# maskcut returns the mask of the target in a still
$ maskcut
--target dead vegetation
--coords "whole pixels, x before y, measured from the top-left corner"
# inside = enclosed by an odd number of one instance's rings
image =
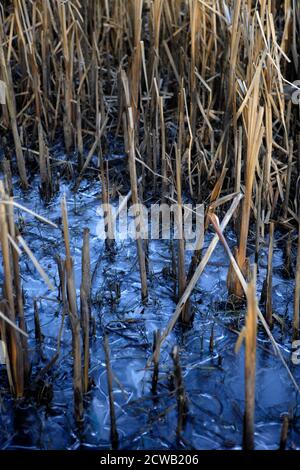
[[[220,239],[228,255],[228,292],[234,302],[246,299],[248,307],[244,333],[246,348],[245,373],[246,378],[244,448],[254,448],[255,355],[257,322],[261,323],[294,384],[299,389],[271,331],[274,322],[272,296],[273,251],[279,231],[286,244],[285,276],[295,277],[294,312],[291,340],[299,337],[300,270],[299,207],[300,136],[299,129],[299,90],[292,84],[299,76],[299,51],[300,7],[296,1],[246,0],[92,0],[88,2],[53,0],[4,1],[0,4],[0,79],[5,83],[6,103],[1,105],[0,123],[3,178],[0,188],[0,236],[4,278],[0,306],[0,332],[7,349],[7,373],[10,390],[17,397],[23,397],[29,377],[30,367],[19,262],[20,250],[24,251],[51,290],[52,284],[16,227],[15,221],[12,177],[17,174],[22,187],[29,191],[33,175],[39,172],[41,197],[48,202],[55,193],[58,163],[51,153],[53,145],[62,140],[67,158],[61,162],[58,178],[72,174],[76,178],[75,191],[79,188],[83,177],[96,176],[101,181],[103,205],[109,205],[113,187],[119,186],[110,177],[110,161],[106,157],[112,141],[118,142],[129,162],[121,175],[127,200],[131,200],[135,208],[136,245],[141,284],[141,299],[146,305],[149,295],[147,244],[142,235],[142,221],[138,206],[147,195],[161,201],[176,200],[180,209],[176,219],[178,231],[183,233],[183,197],[205,205],[205,229],[212,228],[217,231],[206,252],[202,254],[200,243],[187,270],[184,237],[180,239],[172,260],[176,277],[177,307],[165,330],[156,333],[153,356],[154,370],[151,390],[156,394],[158,384],[161,347],[179,319],[188,326],[192,323],[191,294]],[[88,229],[83,231],[82,270],[79,310],[70,244],[66,201],[62,200],[62,212],[65,258],[57,259],[61,285],[59,295],[64,314],[69,316],[72,331],[74,403],[76,420],[81,423],[84,415],[83,398],[89,389],[91,306],[91,275]],[[250,276],[249,246],[255,244],[255,262],[259,265],[261,248],[267,239],[269,250],[262,313],[257,306],[255,276]],[[179,352],[176,347],[173,352],[178,404],[177,434],[181,434],[188,411],[179,360]],[[119,444],[113,398],[113,382],[108,340],[104,338],[111,418],[111,440],[114,448]],[[114,251],[114,220],[109,208],[105,213],[106,249]],[[224,231],[232,218],[237,241],[233,255],[227,244]],[[38,306],[35,301],[34,315],[36,340],[42,345]],[[288,420],[284,420],[281,446],[285,447]],[[59,356],[61,331],[57,351],[49,367]],[[216,214],[223,219],[220,225]]]

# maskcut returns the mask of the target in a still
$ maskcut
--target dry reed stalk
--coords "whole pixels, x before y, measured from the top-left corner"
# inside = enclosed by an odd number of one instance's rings
[[[292,174],[293,157],[293,153],[294,145],[293,140],[290,140],[289,145],[288,165],[287,165],[286,186],[285,196],[284,200],[283,211],[283,218],[286,219],[288,214],[288,210],[290,195],[291,178]]]
[[[175,148],[176,152],[176,178],[177,200],[178,203],[177,207],[176,220],[176,224],[178,240],[178,268],[177,272],[178,290],[178,298],[181,298],[184,292],[186,285],[185,258],[185,245],[183,225],[183,207],[182,198],[181,175],[181,158],[180,151],[177,144]],[[181,317],[182,321],[186,324],[190,323],[190,313],[189,302],[187,302],[182,311]]]
[[[153,394],[157,394],[157,389],[159,374],[159,365],[160,351],[159,347],[157,350],[157,345],[159,344],[160,340],[160,331],[158,330],[154,332],[153,351],[154,354],[153,359],[153,368],[152,383],[151,390]]]
[[[2,164],[3,171],[4,177],[4,188],[6,193],[10,196],[14,195],[13,194],[13,189],[12,174],[10,162],[8,159],[4,158]]]
[[[41,277],[47,285],[50,290],[55,291],[55,288],[47,275],[44,270],[41,266],[33,253],[30,249],[25,241],[21,235],[18,235],[17,239],[19,243],[32,262]]]
[[[110,357],[110,351],[108,339],[107,335],[105,333],[104,338],[104,344],[105,358],[107,374],[108,391],[109,399],[111,430],[110,434],[111,440],[111,444],[113,449],[117,449],[119,444],[119,438],[117,430],[116,419],[115,407],[113,393],[113,374],[111,366]]]
[[[81,171],[83,164],[83,158],[84,146],[83,139],[82,116],[82,105],[85,101],[85,95],[84,84],[86,73],[87,73],[86,68],[85,60],[81,45],[82,33],[78,31],[78,28],[76,28],[76,49],[78,60],[78,72],[80,83],[79,87],[76,91],[76,140],[78,156],[78,166]]]
[[[257,217],[256,226],[256,230],[255,251],[255,263],[257,266],[259,271],[259,258],[260,244],[263,230],[262,225],[263,225],[262,220],[262,196],[263,180],[262,178],[259,182],[257,194],[256,208],[257,214],[256,219]]]
[[[228,143],[228,139],[229,135],[228,130],[228,122],[230,122],[232,115],[233,119],[233,125],[234,133],[237,134],[236,106],[236,66],[238,58],[241,33],[240,11],[241,13],[241,0],[237,0],[234,4],[233,9],[232,20],[232,24],[230,30],[231,35],[230,46],[229,68],[228,87],[228,93],[226,105],[226,111],[224,119],[224,124],[226,136],[224,141],[223,150],[223,160],[227,159]]]
[[[65,268],[65,264],[61,257],[57,255],[55,258],[57,265],[59,277],[59,283],[58,296],[58,300],[62,303],[65,308],[64,309],[67,313],[67,298],[66,287]]]
[[[40,320],[39,311],[37,301],[35,298],[34,303],[34,316],[35,334],[35,338],[38,344],[41,345],[43,341],[43,336],[41,331]]]
[[[66,152],[69,153],[71,149],[73,141],[72,102],[73,96],[73,65],[74,43],[74,32],[68,23],[69,13],[66,9],[67,6],[65,2],[59,2],[58,11],[60,24],[62,47],[64,62],[64,109],[63,122],[64,136]]]
[[[204,241],[202,236],[199,236],[197,242],[195,249],[191,258],[190,264],[188,270],[187,279],[187,283],[189,283],[193,276],[197,267],[201,260],[203,241]]]
[[[50,26],[51,19],[49,10],[48,5],[43,5],[44,2],[40,2],[39,9],[42,14],[42,18],[41,19],[43,23],[41,30],[41,36],[40,40],[41,42],[42,64],[42,81],[43,95],[43,99],[46,104],[49,99],[50,85],[49,81],[50,73],[50,63],[51,57],[50,55],[52,34],[51,33],[51,24]]]
[[[214,323],[211,328],[211,331],[209,343],[209,351],[212,356],[214,352]]]
[[[1,340],[4,345],[4,356],[9,387],[11,393],[14,393],[14,385],[11,366],[10,359],[10,354],[8,353],[7,330],[7,322],[10,326],[15,327],[15,324],[8,319],[8,314],[3,314],[0,309],[0,336]],[[7,308],[7,306],[6,302],[1,301],[0,306],[1,309],[5,312]]]
[[[200,5],[198,0],[190,0],[190,10],[191,32],[191,45],[190,80],[190,119],[191,125],[192,135],[195,136],[196,124],[196,105],[197,83],[196,78],[195,69],[198,69],[198,57],[200,34],[200,29],[201,25],[200,18]]]
[[[130,78],[131,104],[133,117],[133,123],[137,124],[138,114],[138,104],[139,94],[141,75],[141,38],[142,16],[143,0],[134,0],[131,5],[133,17],[132,16],[133,28],[133,49],[131,69]]]
[[[152,37],[152,44],[150,68],[151,77],[150,78],[151,88],[154,78],[159,79],[159,60],[160,60],[159,56],[160,36],[161,25],[163,4],[163,0],[154,0],[151,4],[150,9],[151,7],[151,15]]]
[[[1,202],[7,197],[4,192],[3,183],[0,181],[0,191],[1,195],[0,208],[0,231],[3,266],[4,276],[3,295],[7,304],[6,313],[11,323],[16,324],[16,317],[14,297],[13,274],[11,267],[11,249],[9,243],[9,229],[7,221],[8,217],[7,207]],[[10,391],[15,394],[17,398],[22,397],[24,393],[24,361],[22,344],[19,332],[15,329],[11,327],[6,327],[6,336],[5,341],[8,347],[9,360],[12,378],[13,389]]]
[[[256,286],[256,268],[254,268],[252,276],[253,277],[248,286],[247,293],[247,312],[244,336],[245,334],[245,410],[244,419],[243,442],[243,448],[246,450],[253,450],[254,448],[255,398],[255,382],[256,360],[256,348],[257,326],[257,309]]]
[[[286,241],[284,253],[284,261],[283,274],[287,279],[291,278],[293,274],[292,259],[292,241],[291,232],[290,230]]]
[[[242,151],[243,135],[242,126],[239,126],[239,128],[237,134],[237,149],[235,163],[235,192],[240,192],[241,186],[241,169],[242,155]]]
[[[83,392],[87,393],[89,385],[89,364],[90,360],[89,347],[90,322],[91,310],[91,275],[90,252],[90,241],[89,243],[90,234],[89,229],[85,227],[83,235],[82,260],[82,278],[80,290],[81,320],[83,343],[83,354],[84,358],[83,377]]]
[[[269,232],[269,239],[268,262],[267,270],[266,285],[266,300],[265,304],[266,314],[266,321],[271,328],[273,324],[273,318],[272,295],[272,277],[273,267],[272,263],[273,259],[274,232],[274,224],[275,223],[271,222]]]
[[[108,250],[112,250],[114,246],[115,242],[115,233],[113,221],[112,210],[110,202],[110,193],[109,174],[108,161],[104,162],[101,154],[100,165],[101,170],[102,192],[102,203],[104,220],[105,240],[105,245]]]
[[[241,219],[241,226],[239,238],[239,245],[237,253],[237,261],[240,268],[244,274],[247,274],[248,266],[246,255],[250,216],[252,193],[256,166],[264,132],[263,121],[264,108],[259,106],[259,97],[260,77],[261,63],[257,70],[252,83],[253,89],[252,96],[249,97],[249,103],[247,115],[247,146],[246,169],[246,176],[245,197],[243,203],[243,207]],[[242,287],[235,275],[231,267],[228,274],[228,284],[229,292],[239,298],[243,297],[244,292]]]
[[[273,141],[272,115],[272,107],[270,97],[271,84],[270,84],[266,93],[265,110],[265,117],[266,139],[266,156],[263,169],[263,182],[264,190],[262,194],[262,212],[263,216],[265,215],[269,201],[270,197],[270,192],[272,188],[271,181],[271,165],[272,161]]]
[[[4,205],[13,205],[14,207],[19,209],[29,214],[38,220],[56,229],[59,227],[54,223],[50,221],[44,217],[38,214],[22,205],[18,203],[14,200],[11,198],[10,200],[6,200],[4,199],[0,202]]]
[[[8,222],[9,239],[13,244],[13,248],[11,251],[13,278],[13,282],[15,302],[15,311],[21,330],[26,333],[27,329],[24,312],[23,297],[23,291],[21,283],[21,279],[19,263],[20,254],[21,254],[18,248],[17,229],[15,224],[14,215],[13,199],[11,197],[10,200],[11,204],[7,205],[6,207]],[[30,366],[29,362],[27,338],[23,335],[21,335],[20,339],[23,351],[24,377],[25,381],[27,381],[29,377],[30,371]]]
[[[159,97],[160,122],[161,134],[161,174],[163,179],[162,180],[162,185],[161,189],[163,198],[165,195],[166,197],[167,191],[168,172],[167,165],[166,142],[166,131],[165,127],[164,108],[164,101],[163,97]]]
[[[4,82],[6,86],[6,103],[9,115],[11,128],[13,135],[18,168],[22,186],[26,189],[28,188],[28,182],[24,157],[17,122],[17,118],[15,98],[14,90],[10,65],[7,61],[4,50],[3,41],[4,36],[2,15],[0,13],[0,62],[1,74]]]
[[[131,197],[134,209],[136,242],[137,246],[139,264],[141,281],[141,291],[142,301],[147,301],[148,294],[145,252],[141,233],[143,228],[142,225],[143,224],[141,211],[139,201],[137,182],[136,160],[135,145],[135,130],[133,113],[130,104],[130,96],[128,80],[124,71],[122,71],[122,79],[127,109],[127,120],[125,114],[123,115],[124,121],[124,131],[128,133],[129,155],[129,167],[131,187]]]
[[[287,441],[289,426],[289,421],[290,421],[288,412],[282,415],[282,422],[281,431],[280,440],[279,451],[286,450],[286,448]]]
[[[49,152],[48,148],[45,143],[43,127],[42,126],[41,121],[39,121],[38,124],[39,149],[39,162],[40,166],[41,194],[46,200],[50,200],[53,192],[52,189],[51,172],[49,156]]]
[[[82,122],[81,103],[80,96],[77,97],[76,108],[76,137],[77,141],[78,161],[78,166],[79,170],[81,170],[83,166],[83,158],[84,148],[83,143],[82,126]]]
[[[83,390],[82,377],[81,354],[80,329],[80,321],[78,315],[77,306],[76,291],[74,277],[73,260],[71,256],[70,247],[69,231],[67,209],[65,196],[61,202],[61,206],[64,238],[66,254],[65,262],[66,286],[68,305],[68,310],[72,333],[73,355],[73,376],[74,398],[74,408],[76,421],[81,422],[83,418]]]
[[[17,331],[22,335],[23,335],[28,338],[28,334],[22,330],[14,323],[9,319],[7,315],[4,315],[0,310],[0,317],[3,322],[8,324],[9,325],[14,329]],[[3,309],[4,311],[5,309],[5,304]],[[6,302],[4,302],[2,301],[2,304]],[[3,306],[3,305],[1,305],[1,309]],[[5,338],[5,335],[4,336]]]
[[[184,427],[188,410],[186,393],[185,392],[184,385],[179,357],[178,347],[174,346],[172,353],[172,357],[174,365],[174,369],[175,389],[177,397],[177,407],[178,411],[177,426],[176,430],[177,436],[180,436]]]

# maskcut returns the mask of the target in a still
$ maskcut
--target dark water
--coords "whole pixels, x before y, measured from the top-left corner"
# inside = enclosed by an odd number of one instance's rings
[[[115,376],[114,389],[117,423],[121,449],[237,449],[241,448],[244,401],[244,357],[243,347],[238,355],[233,351],[238,336],[230,329],[241,329],[245,311],[235,312],[223,308],[227,299],[226,280],[228,261],[222,246],[218,245],[193,294],[195,317],[193,328],[184,331],[178,326],[165,343],[162,351],[157,398],[153,399],[151,391],[151,371],[144,369],[152,350],[153,332],[165,327],[176,306],[173,295],[173,280],[164,273],[170,264],[169,242],[165,241],[150,241],[149,303],[144,307],[140,300],[140,281],[137,266],[136,248],[133,240],[118,241],[115,258],[108,257],[97,235],[97,230],[100,187],[97,182],[83,181],[75,199],[69,184],[61,185],[59,194],[46,206],[40,201],[37,178],[30,193],[15,193],[17,201],[59,224],[61,195],[66,193],[68,207],[72,254],[74,258],[76,285],[79,290],[81,275],[81,257],[82,235],[84,227],[90,227],[92,271],[98,266],[93,281],[93,313],[97,327],[96,336],[91,342],[91,375],[95,384],[85,399],[85,421],[83,430],[77,429],[73,417],[72,365],[70,324],[65,321],[60,358],[46,376],[47,381],[53,388],[53,398],[50,404],[38,406],[33,397],[15,402],[8,394],[4,368],[0,365],[0,449],[108,449],[110,445],[110,418],[103,344],[103,327],[109,332],[112,368]],[[299,404],[294,387],[279,359],[275,356],[264,332],[260,328],[258,340],[255,443],[257,449],[277,449],[279,442],[282,413],[288,412],[292,416],[287,448],[300,449]],[[21,260],[21,270],[25,295],[25,309],[30,339],[29,343],[34,377],[55,353],[62,312],[56,297],[41,280],[30,260],[23,254]],[[17,211],[23,230],[23,236],[54,284],[58,286],[58,274],[54,254],[64,255],[62,232],[36,221],[29,215]],[[294,282],[283,279],[281,272],[284,257],[280,248],[275,242],[273,289],[274,312],[288,323],[292,315]],[[180,348],[180,357],[188,403],[188,416],[186,426],[179,443],[176,436],[177,406],[171,378],[173,367],[170,352],[176,342]],[[278,324],[273,331],[297,381],[300,385],[300,367],[290,364],[291,346],[289,330],[282,333]],[[42,348],[42,360],[34,338],[33,298],[39,298],[39,305],[42,331],[45,337]],[[267,257],[265,246],[261,251],[258,290],[259,295],[266,272]],[[120,283],[121,298],[118,304],[112,300],[111,288],[116,282]],[[210,351],[209,344],[213,324],[214,328],[214,352]],[[205,237],[204,251],[213,236],[209,232]],[[227,231],[226,236],[231,245],[235,242],[231,232]]]

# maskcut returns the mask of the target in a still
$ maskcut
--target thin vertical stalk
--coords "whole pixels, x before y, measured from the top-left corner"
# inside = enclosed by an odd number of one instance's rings
[[[247,313],[245,331],[245,409],[244,420],[243,443],[243,448],[246,450],[254,450],[254,430],[255,408],[255,385],[256,363],[256,348],[257,326],[257,309],[256,286],[256,268],[253,269],[253,276],[248,286],[247,293]]]
[[[74,408],[76,421],[79,422],[83,420],[83,393],[82,378],[81,355],[80,328],[80,324],[77,309],[76,291],[74,277],[73,260],[71,256],[70,247],[68,220],[66,201],[65,196],[62,200],[61,205],[63,228],[66,256],[65,260],[66,280],[66,286],[68,303],[68,307],[72,333],[73,357],[73,377],[74,399]]]

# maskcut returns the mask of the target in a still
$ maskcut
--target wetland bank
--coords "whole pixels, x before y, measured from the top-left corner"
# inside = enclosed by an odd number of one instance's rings
[[[300,288],[299,187],[300,148],[299,129],[299,49],[300,7],[294,0],[128,0],[69,0],[2,0],[0,7],[0,180],[0,235],[1,257],[0,332],[2,360],[0,367],[0,450],[51,449],[211,450],[224,449],[300,449],[299,404],[300,367],[298,361]],[[160,214],[155,223],[144,214]],[[120,215],[126,212],[127,222],[120,223]]]

